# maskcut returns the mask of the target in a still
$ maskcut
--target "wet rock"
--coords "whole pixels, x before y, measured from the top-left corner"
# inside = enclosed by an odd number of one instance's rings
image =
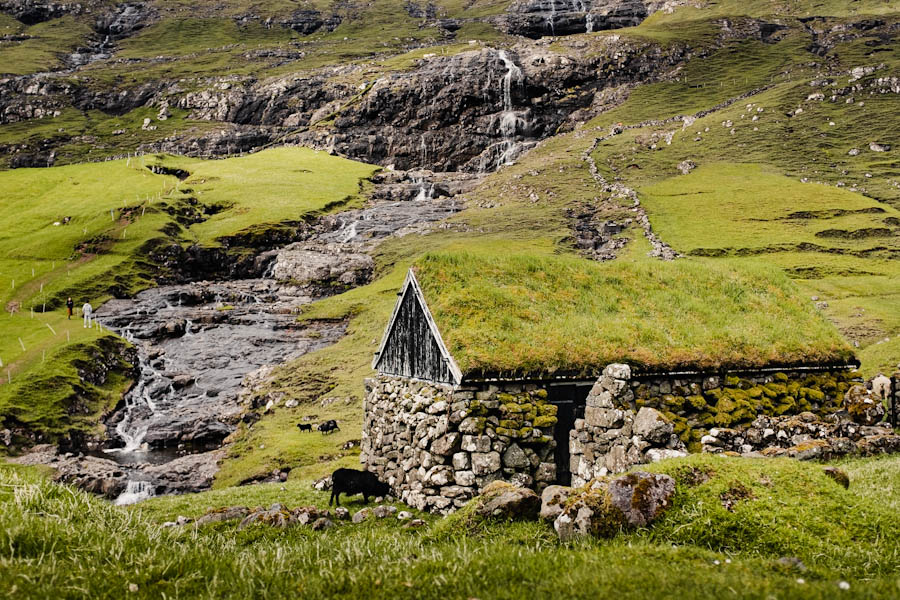
[[[346,288],[354,287],[366,283],[374,270],[374,260],[368,255],[349,251],[337,245],[312,246],[308,245],[293,245],[280,250],[277,254],[272,272],[275,279],[281,281],[289,281],[296,286],[331,287],[336,286]]]
[[[157,493],[162,494],[199,492],[209,488],[218,470],[218,465],[224,456],[224,451],[218,450],[211,452],[196,454],[189,454],[166,463],[147,467],[143,471],[157,487]]]
[[[250,508],[243,506],[234,506],[230,507],[225,507],[213,510],[208,512],[204,515],[197,519],[196,524],[200,526],[212,523],[239,519],[243,519],[250,514]]]
[[[520,488],[503,481],[494,481],[484,488],[480,496],[479,503],[476,513],[482,517],[521,520],[532,520],[536,519],[541,508],[541,499],[534,491],[527,488]]]
[[[545,488],[541,495],[541,507],[539,515],[541,519],[548,521],[554,521],[563,511],[564,506],[569,497],[575,492],[574,488],[566,486],[552,485]]]
[[[823,468],[825,474],[846,489],[849,488],[850,482],[849,477],[846,472],[839,468],[831,466]]]

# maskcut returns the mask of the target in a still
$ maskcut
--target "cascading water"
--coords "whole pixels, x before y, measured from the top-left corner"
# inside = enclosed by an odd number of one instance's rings
[[[153,485],[147,481],[143,481],[129,480],[126,485],[126,489],[122,494],[118,496],[114,502],[115,505],[120,506],[133,504],[149,498],[155,495]]]
[[[526,111],[514,111],[513,90],[522,86],[524,79],[522,70],[515,63],[505,50],[500,50],[497,57],[502,61],[505,71],[501,79],[502,110],[495,122],[499,120],[498,128],[502,141],[489,147],[482,155],[480,159],[479,171],[486,172],[505,165],[511,165],[523,150],[523,145],[516,141],[519,131],[527,127]]]

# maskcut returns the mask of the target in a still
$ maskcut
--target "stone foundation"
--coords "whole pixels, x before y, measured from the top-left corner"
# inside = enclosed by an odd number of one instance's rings
[[[492,385],[453,388],[449,386],[382,375],[366,381],[361,461],[383,481],[387,482],[403,501],[417,509],[445,513],[462,506],[492,481],[505,480],[540,491],[556,479],[553,432],[556,421],[556,407],[546,402],[547,392],[535,385]]]

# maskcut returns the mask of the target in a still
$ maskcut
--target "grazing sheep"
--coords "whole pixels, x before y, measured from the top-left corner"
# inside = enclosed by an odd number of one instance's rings
[[[887,400],[890,393],[891,385],[891,379],[880,373],[871,381],[871,387],[873,394],[883,400]]]
[[[380,497],[388,496],[391,490],[389,485],[380,481],[372,472],[343,468],[339,468],[332,475],[332,492],[329,502],[329,507],[334,502],[339,506],[339,497],[341,493],[348,495],[363,494],[364,501],[368,503],[369,496]]]

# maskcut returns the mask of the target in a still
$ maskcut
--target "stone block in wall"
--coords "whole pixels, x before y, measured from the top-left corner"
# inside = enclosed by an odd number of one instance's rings
[[[455,470],[459,471],[463,471],[469,469],[470,465],[470,461],[469,454],[465,452],[458,452],[453,454],[452,461],[452,465]]]
[[[443,486],[447,485],[454,480],[454,472],[451,467],[443,465],[439,465],[431,468],[423,479],[424,483],[435,486]]]
[[[471,455],[472,469],[476,476],[481,476],[495,473],[501,469],[501,457],[499,452],[493,451],[491,452],[475,452]]]
[[[514,443],[507,448],[503,454],[502,459],[503,466],[514,469],[524,469],[530,467],[530,461],[528,457],[521,447]]]
[[[456,471],[454,475],[454,480],[457,485],[462,486],[474,486],[476,482],[476,478],[473,471]]]
[[[604,368],[603,375],[616,379],[625,380],[631,380],[631,369],[629,365],[625,364],[614,363],[609,365]]]
[[[647,407],[642,407],[638,412],[632,425],[633,435],[641,438],[649,442],[662,443],[667,443],[674,430],[673,424],[657,410]]]
[[[547,462],[541,462],[537,467],[534,478],[537,481],[551,483],[557,480],[557,468],[555,463]]]
[[[604,390],[597,394],[590,394],[586,400],[586,407],[593,408],[597,408],[610,409],[614,408],[612,392]]]
[[[490,452],[492,439],[486,435],[477,436],[471,435],[463,435],[461,442],[461,450],[468,452]]]
[[[453,454],[458,449],[461,438],[461,434],[456,432],[450,432],[436,439],[431,445],[431,451],[436,454],[443,456],[447,456]]]
[[[610,409],[591,407],[585,407],[585,423],[592,427],[611,428],[624,426],[626,414],[625,411],[618,409]]]
[[[605,467],[610,473],[617,473],[624,472],[630,465],[627,458],[625,446],[618,444],[611,447],[604,457]]]

